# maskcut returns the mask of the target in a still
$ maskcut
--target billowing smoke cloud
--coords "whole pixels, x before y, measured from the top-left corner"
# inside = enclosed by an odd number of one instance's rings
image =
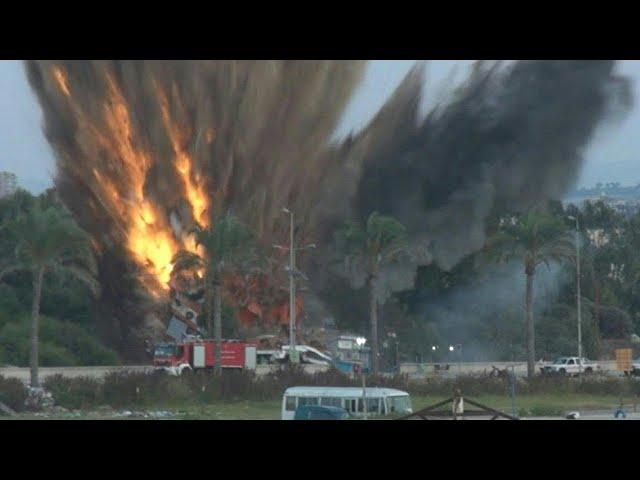
[[[287,235],[287,219],[281,210],[284,205],[299,213],[298,220],[304,221],[319,192],[319,178],[327,172],[325,150],[339,118],[363,72],[365,62],[315,61],[26,61],[27,75],[44,111],[44,131],[55,152],[58,166],[55,182],[61,197],[92,236],[97,250],[102,253],[102,283],[106,285],[103,303],[113,306],[110,318],[121,318],[119,333],[113,334],[113,321],[104,327],[117,343],[142,324],[146,308],[135,308],[143,300],[131,294],[131,285],[140,282],[162,299],[162,287],[170,276],[172,255],[180,248],[195,249],[188,232],[196,221],[207,226],[214,212],[232,211],[250,225],[266,245]],[[121,312],[123,303],[135,307]],[[122,281],[126,276],[135,278],[130,282]]]
[[[356,215],[362,219],[374,210],[397,217],[410,231],[413,245],[423,255],[408,264],[404,275],[398,275],[398,265],[394,265],[396,282],[386,292],[406,288],[413,280],[414,265],[427,263],[432,259],[441,268],[449,270],[468,254],[481,248],[486,241],[486,218],[498,208],[523,209],[551,198],[558,199],[572,186],[580,172],[584,150],[599,124],[616,112],[624,112],[632,104],[628,80],[614,75],[615,61],[520,61],[508,65],[478,62],[469,78],[446,103],[442,104],[421,120],[418,115],[423,73],[418,68],[411,72],[390,101],[368,127],[339,151],[340,161],[357,180],[357,191],[342,186],[338,189],[352,196]],[[352,183],[354,179],[347,177],[343,183]]]
[[[432,238],[432,249],[436,262],[443,268],[451,268],[465,255],[484,246],[485,219],[494,207],[507,205],[513,208],[523,208],[550,198],[560,198],[579,175],[583,159],[582,154],[595,129],[609,111],[614,100],[628,97],[627,84],[613,75],[614,61],[523,61],[505,69],[478,63],[471,77],[449,103],[419,123],[414,109],[405,109],[406,117],[397,122],[406,130],[405,138],[394,136],[387,153],[365,161],[367,168],[362,177],[358,194],[358,208],[362,215],[374,209],[395,215],[414,232],[424,232]],[[418,91],[407,97],[416,99]]]
[[[512,336],[521,336],[524,326],[524,308],[525,286],[523,266],[521,262],[512,262],[508,264],[489,265],[485,267],[476,282],[459,286],[441,296],[425,295],[417,309],[417,314],[423,321],[435,324],[442,337],[453,343],[464,344],[465,359],[489,360],[496,359],[495,344],[510,342]],[[573,272],[556,263],[551,263],[548,267],[543,265],[537,269],[533,288],[535,293],[534,312],[537,317],[557,301],[557,297],[562,287],[575,280]],[[516,347],[521,347],[519,342]]]
[[[486,216],[501,205],[520,207],[562,195],[579,173],[583,151],[595,129],[628,90],[626,82],[614,76],[614,61],[521,61],[507,67],[479,63],[469,79],[450,100],[421,120],[418,113],[424,77],[420,68],[413,70],[365,130],[337,145],[330,145],[331,134],[366,67],[362,61],[27,61],[26,73],[44,111],[44,131],[56,154],[58,167],[56,184],[64,201],[94,238],[96,249],[102,253],[102,282],[107,284],[105,303],[121,306],[126,298],[135,306],[129,286],[140,282],[155,292],[171,271],[170,257],[179,248],[194,248],[186,233],[195,221],[208,225],[214,212],[231,210],[251,226],[266,245],[286,239],[286,217],[280,212],[284,205],[295,211],[302,228],[297,233],[300,242],[307,236],[326,247],[333,229],[347,218],[364,218],[374,210],[398,217],[409,229],[416,259],[395,267],[380,283],[381,297],[399,289],[411,287],[416,265],[434,262],[446,269],[484,245]],[[122,338],[142,323],[142,315],[119,311]],[[311,269],[316,288],[327,280],[323,268]],[[323,252],[316,253],[316,267],[322,267]],[[127,272],[132,284],[119,280]]]

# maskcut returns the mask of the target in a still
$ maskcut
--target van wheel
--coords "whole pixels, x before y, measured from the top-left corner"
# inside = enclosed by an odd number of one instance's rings
[[[566,376],[566,369],[563,368],[559,370],[559,374],[564,376],[565,374]]]
[[[585,374],[588,375],[589,375],[593,373],[593,369],[590,367],[589,367],[585,369]]]
[[[181,376],[185,377],[189,377],[193,374],[193,370],[190,368],[184,368],[181,373]]]

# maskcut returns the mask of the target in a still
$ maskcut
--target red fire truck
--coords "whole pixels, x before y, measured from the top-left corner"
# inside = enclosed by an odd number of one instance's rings
[[[215,341],[211,339],[203,339],[197,338],[192,340],[188,339],[177,343],[162,343],[156,344],[154,349],[153,364],[159,371],[163,371],[173,375],[180,375],[198,370],[212,370],[215,364]],[[238,340],[222,340],[222,368],[238,368],[255,369],[257,343]]]

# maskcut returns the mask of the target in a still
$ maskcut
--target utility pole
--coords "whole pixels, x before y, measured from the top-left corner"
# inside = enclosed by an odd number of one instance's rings
[[[577,217],[569,216],[568,219],[575,220],[576,226],[576,271],[577,293],[577,309],[578,331],[578,347],[579,369],[579,374],[582,378],[582,346],[581,315],[581,298],[580,253],[579,221]]]
[[[289,250],[289,336],[289,358],[291,363],[299,363],[299,356],[296,347],[296,287],[295,282],[296,266],[295,268],[296,260],[295,256],[296,250],[302,250],[310,248],[315,248],[316,244],[311,244],[301,248],[294,247],[294,213],[287,208],[283,208],[282,211],[290,216],[290,240],[288,248],[277,245],[273,245],[274,248],[285,250]]]
[[[367,403],[366,398],[366,389],[365,370],[365,366],[362,355],[363,350],[366,342],[366,338],[362,337],[357,337],[356,342],[360,351],[360,365],[362,380],[362,392],[363,412],[363,416],[364,420],[368,419]]]
[[[290,253],[289,272],[289,305],[290,309],[289,313],[290,319],[290,327],[289,331],[290,343],[290,347],[289,358],[292,363],[298,363],[298,353],[296,349],[296,345],[295,318],[296,314],[295,295],[295,278],[294,280],[295,262],[294,235],[294,214],[287,209],[283,209],[290,214],[290,244],[289,249]]]

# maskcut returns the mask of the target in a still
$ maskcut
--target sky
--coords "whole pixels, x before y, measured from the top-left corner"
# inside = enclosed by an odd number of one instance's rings
[[[6,170],[17,174],[19,185],[37,194],[50,185],[54,170],[53,154],[42,133],[40,109],[26,79],[21,61],[0,60],[0,171]],[[619,67],[621,73],[632,76],[638,105],[625,119],[602,126],[585,152],[586,160],[577,186],[591,186],[598,182],[619,182],[624,185],[635,185],[640,183],[640,169],[635,156],[640,149],[640,95],[637,90],[640,83],[640,61],[629,60],[620,62]],[[347,109],[334,135],[339,138],[364,126],[373,116],[397,86],[408,71],[416,64],[416,60],[374,60],[370,63],[364,79]],[[445,95],[450,88],[463,80],[472,60],[438,60],[426,63],[427,72],[424,105],[425,110]]]

